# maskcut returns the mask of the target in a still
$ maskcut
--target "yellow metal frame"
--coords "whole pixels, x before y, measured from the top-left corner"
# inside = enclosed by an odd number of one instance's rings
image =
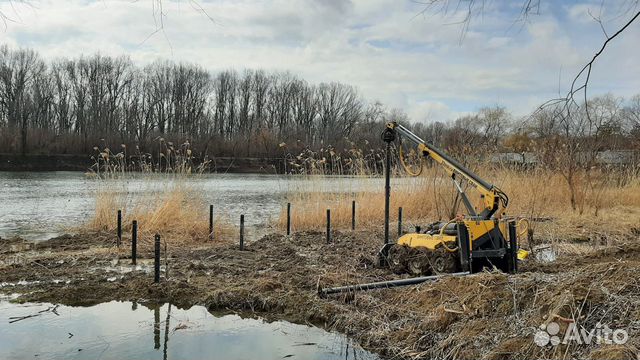
[[[480,194],[484,208],[491,210],[496,206],[497,206],[495,213],[502,214],[505,210],[497,199],[495,189],[486,187],[480,183],[439,154],[435,149],[431,149],[428,144],[422,142],[417,145],[418,152],[423,154],[424,156],[428,156],[443,167],[446,173],[451,177],[455,177],[455,174],[458,174],[465,178]],[[411,171],[405,163],[401,153],[400,158],[401,164],[409,174],[415,176],[416,172]],[[391,122],[386,125],[388,129],[395,129],[399,126],[396,122]],[[400,146],[400,150],[402,151],[402,146]],[[422,172],[422,168],[421,166],[420,172]]]
[[[397,240],[397,245],[405,245],[411,247],[422,247],[430,250],[434,250],[443,245],[447,251],[453,252],[457,251],[457,236],[444,234],[445,227],[457,220],[453,220],[443,225],[439,233],[435,234],[431,234],[409,233],[402,236]],[[504,238],[508,237],[508,220],[462,220],[461,222],[466,226],[469,234],[469,248],[473,250],[473,241],[480,238],[494,229],[497,225]],[[518,259],[522,260],[528,257],[529,252],[521,249],[517,253]]]
[[[389,122],[386,127],[392,130],[400,130],[416,143],[418,152],[429,157],[444,168],[445,172],[455,181],[457,175],[462,176],[473,187],[479,192],[484,210],[480,212],[475,209],[477,213],[483,213],[485,217],[481,220],[464,219],[460,220],[452,220],[442,226],[438,234],[426,234],[412,233],[404,235],[397,240],[397,244],[413,247],[423,247],[430,250],[434,250],[443,245],[447,251],[453,252],[457,251],[457,236],[444,234],[447,225],[457,221],[462,222],[468,231],[470,244],[469,248],[473,250],[473,242],[492,231],[497,226],[504,239],[508,239],[508,219],[501,218],[504,214],[508,199],[504,193],[494,186],[483,181],[469,170],[454,160],[446,157],[441,150],[429,144],[395,122]],[[400,163],[410,175],[415,176],[422,172],[422,162],[419,172],[412,171],[405,162],[403,148],[400,144]],[[530,229],[528,221],[521,220],[516,224],[518,236]],[[518,259],[525,259],[528,255],[528,251],[518,250]],[[496,218],[490,218],[492,214],[497,214]],[[520,229],[526,225],[526,230]]]

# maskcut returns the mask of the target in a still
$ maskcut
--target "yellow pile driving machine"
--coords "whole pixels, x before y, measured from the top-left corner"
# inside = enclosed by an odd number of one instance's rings
[[[528,251],[518,250],[518,225],[525,226],[520,232],[529,232],[529,224],[527,220],[507,217],[505,211],[509,202],[508,196],[497,187],[485,181],[440,149],[428,143],[406,128],[395,122],[387,123],[381,137],[386,144],[385,191],[385,242],[378,254],[380,266],[387,266],[396,273],[408,273],[415,276],[411,278],[329,288],[317,288],[320,296],[339,293],[411,285],[437,279],[443,276],[464,276],[485,268],[496,268],[509,273],[517,272],[518,259],[527,258]],[[397,140],[400,157],[400,161],[407,171],[411,173],[403,158],[401,139],[416,145],[419,159],[429,158],[442,166],[452,181],[468,214],[464,216],[458,216],[448,221],[432,223],[425,227],[417,227],[415,232],[402,235],[394,242],[389,241],[389,211],[391,191],[390,183],[391,153],[391,143]],[[477,190],[480,196],[478,208],[474,207],[464,191],[462,181]]]
[[[409,273],[415,275],[435,275],[445,273],[474,272],[484,267],[495,267],[503,271],[512,273],[517,271],[517,259],[526,257],[527,251],[518,251],[517,241],[518,225],[515,218],[506,217],[505,211],[509,201],[508,196],[497,187],[485,181],[440,149],[428,143],[406,128],[395,122],[387,124],[382,136],[388,147],[391,142],[403,140],[415,144],[418,155],[431,159],[443,167],[453,183],[467,212],[467,216],[460,216],[448,221],[432,223],[425,227],[416,227],[416,232],[403,235],[394,243],[388,241],[388,211],[390,191],[389,175],[387,170],[386,195],[385,244],[380,253],[381,258],[395,273]],[[481,207],[474,207],[464,191],[462,181],[479,191]],[[406,167],[402,154],[402,144],[399,144],[400,162]],[[390,165],[387,152],[387,169]]]

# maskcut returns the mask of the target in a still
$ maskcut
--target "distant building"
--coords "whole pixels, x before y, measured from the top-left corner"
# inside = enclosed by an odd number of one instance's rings
[[[506,165],[518,165],[529,166],[537,164],[538,161],[536,153],[528,152],[518,153],[510,152],[508,153],[497,153],[492,155],[490,160],[492,163]]]
[[[633,150],[607,150],[596,153],[595,163],[599,165],[616,166],[638,166],[640,163],[640,152]],[[534,165],[538,163],[538,158],[536,154],[532,152],[515,153],[513,152],[506,152],[504,153],[496,153],[490,156],[490,160],[493,164],[528,166]],[[586,159],[590,157],[586,154],[578,154],[577,159]]]

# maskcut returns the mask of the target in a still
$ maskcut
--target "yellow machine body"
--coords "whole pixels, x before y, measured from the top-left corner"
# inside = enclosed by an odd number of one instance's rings
[[[411,247],[422,247],[426,248],[430,250],[434,250],[442,244],[444,243],[446,245],[453,244],[454,248],[456,246],[457,236],[435,234],[435,235],[415,233],[410,233],[402,236],[397,240],[397,245],[405,245]]]
[[[429,235],[431,234],[410,233],[402,236],[397,240],[397,244],[402,245],[406,245],[412,247],[424,247],[431,250],[435,250],[440,244],[445,243],[446,246],[450,242],[455,244],[458,238],[454,235],[445,235],[442,231],[438,234]],[[469,234],[470,248],[473,248],[473,243],[474,239],[478,239],[487,234],[496,226],[496,220],[462,220],[461,222],[466,226]],[[507,223],[504,221],[498,221],[498,226],[502,234],[506,237],[507,233]]]
[[[396,244],[403,245],[414,248],[424,248],[432,251],[442,246],[449,251],[453,252],[457,251],[457,235],[448,235],[441,232],[436,234],[413,233],[409,233],[402,236],[397,240]],[[508,233],[508,225],[506,220],[462,220],[468,231],[470,244],[468,248],[473,249],[473,241],[487,235],[490,231],[496,227],[496,223],[503,236],[506,237]],[[518,259],[523,260],[528,257],[529,252],[519,248],[518,255]]]

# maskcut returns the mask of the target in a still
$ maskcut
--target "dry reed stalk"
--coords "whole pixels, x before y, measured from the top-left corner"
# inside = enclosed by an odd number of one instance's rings
[[[93,157],[95,163],[90,174],[100,183],[96,193],[95,214],[81,230],[99,231],[104,230],[114,231],[117,225],[115,220],[118,209],[123,211],[123,230],[130,231],[132,220],[138,220],[139,238],[142,242],[151,240],[155,234],[160,234],[167,242],[210,241],[208,207],[199,193],[191,188],[187,179],[202,174],[210,162],[206,159],[196,166],[193,161],[190,142],[186,142],[178,146],[159,137],[157,157],[137,151],[136,161],[128,162],[126,145],[121,145],[122,151],[114,155],[105,144],[103,149],[95,148],[97,154]],[[124,182],[118,181],[131,176],[130,169],[134,169],[142,173],[147,178],[160,176],[164,182],[160,189],[151,189],[138,196],[127,193]],[[214,239],[218,242],[230,242],[231,236],[237,232],[229,220],[219,215],[214,220]]]
[[[636,221],[640,212],[640,179],[630,173],[614,173],[594,172],[590,178],[601,177],[597,186],[587,186],[586,176],[582,177],[583,210],[571,210],[568,186],[561,174],[543,169],[521,169],[495,168],[478,171],[480,176],[491,181],[509,195],[510,201],[507,215],[531,218],[552,218],[553,222],[531,223],[536,236],[546,242],[564,241],[583,238],[591,242],[612,244],[629,239],[630,233],[638,229]],[[334,229],[348,229],[351,225],[351,201],[356,200],[356,220],[359,230],[364,226],[382,226],[384,213],[383,179],[373,175],[342,179],[328,175],[303,176],[305,188],[293,187],[289,190],[287,201],[292,203],[292,226],[293,230],[323,229],[325,225],[325,211],[330,207],[332,214],[332,225]],[[392,178],[391,221],[397,221],[397,208],[403,207],[405,224],[425,224],[431,221],[449,219],[452,214],[465,212],[462,207],[452,207],[456,194],[450,181],[440,169],[433,167],[426,169],[419,178]],[[281,229],[286,226],[286,205],[283,205],[277,224]],[[474,189],[469,189],[468,194],[472,202],[479,199]],[[616,181],[604,181],[616,177]]]
[[[208,207],[197,192],[190,189],[186,181],[178,179],[169,180],[160,188],[147,192],[143,195],[131,195],[122,190],[118,189],[118,184],[103,179],[96,195],[95,213],[83,229],[93,231],[115,231],[117,210],[123,210],[123,229],[126,233],[131,230],[131,222],[137,219],[139,226],[139,241],[151,241],[154,234],[161,234],[163,238],[172,243],[189,242],[204,242],[209,241]],[[214,238],[216,242],[229,242],[237,231],[228,218],[218,215],[214,220]]]
[[[380,190],[383,185],[380,178],[364,177],[348,178],[308,177],[304,183],[315,191],[305,191],[301,189],[295,189],[289,193],[287,201],[292,203],[292,229],[297,230],[322,229],[325,225],[325,215],[326,209],[331,209],[332,219],[332,225],[337,229],[345,229],[351,227],[352,201],[356,200],[356,218],[357,226],[373,226],[383,218],[384,208],[384,192]],[[424,191],[417,193],[412,193],[409,189],[417,187],[431,189],[434,185],[423,178],[403,178],[401,184],[394,186],[397,191],[393,194],[391,205],[393,219],[397,219],[397,207],[402,206],[405,214],[411,214],[412,219],[425,219],[431,217],[438,212],[438,207],[434,204],[432,192]],[[286,225],[286,206],[283,206],[277,225],[283,229]]]

